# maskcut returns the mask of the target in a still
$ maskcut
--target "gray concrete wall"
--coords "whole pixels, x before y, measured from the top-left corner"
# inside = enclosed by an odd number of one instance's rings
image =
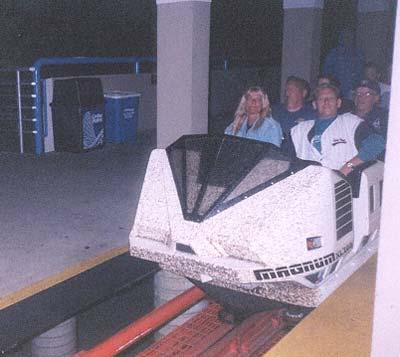
[[[363,52],[367,61],[372,61],[378,64],[384,68],[392,61],[393,45],[393,14],[387,11],[376,11],[372,12],[362,12],[358,13],[357,44],[358,46]]]
[[[282,94],[287,77],[291,75],[295,75],[303,78],[314,84],[319,71],[320,53],[320,42],[322,19],[322,8],[287,8],[284,13],[284,28],[282,54],[281,93]]]

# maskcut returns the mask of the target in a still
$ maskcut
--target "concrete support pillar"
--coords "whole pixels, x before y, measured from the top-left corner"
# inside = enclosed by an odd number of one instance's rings
[[[160,270],[154,277],[154,302],[155,308],[165,304],[180,294],[193,287],[193,284],[186,278],[164,270]],[[188,320],[192,318],[208,305],[208,301],[205,299],[196,304],[174,319],[157,331],[155,335],[156,339],[163,337]]]
[[[358,2],[358,16],[357,39],[357,47],[361,49],[365,55],[366,61],[372,61],[384,67],[391,63],[393,47],[392,45],[393,41],[394,23],[393,25],[394,18],[392,1],[388,0],[363,0]]]
[[[210,12],[210,0],[199,0],[195,1],[183,0],[157,0],[157,100],[157,148],[164,148],[184,134],[194,134],[207,133],[208,115],[209,52]]]
[[[400,188],[399,184],[400,170],[400,158],[398,154],[400,150],[400,123],[398,119],[400,115],[400,108],[398,104],[400,100],[400,8],[398,8],[396,21],[391,94],[391,99],[389,117],[383,191],[381,225],[376,282],[374,316],[372,342],[371,357],[392,356],[399,356],[400,348],[399,332],[400,328],[400,295],[399,291],[400,271],[399,257],[400,258],[399,224],[398,213],[400,209]]]
[[[284,14],[283,39],[281,73],[281,93],[283,94],[286,78],[290,75],[297,75],[311,82],[315,81],[319,71],[320,57],[320,42],[321,34],[322,12],[324,0],[283,0]]]
[[[73,357],[77,351],[77,324],[76,317],[70,318],[72,319],[67,320],[32,340],[31,345],[31,357]]]

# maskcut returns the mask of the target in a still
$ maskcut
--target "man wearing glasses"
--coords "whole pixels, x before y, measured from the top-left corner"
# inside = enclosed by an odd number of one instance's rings
[[[374,160],[384,151],[385,145],[385,141],[382,136],[374,132],[364,120],[351,113],[347,113],[338,115],[338,108],[340,108],[341,102],[339,89],[331,84],[322,84],[316,88],[314,97],[315,97],[313,104],[317,111],[317,118],[313,120],[304,121],[295,126],[291,130],[291,137],[294,150],[296,155],[299,159],[319,162],[323,166],[340,171],[344,175],[348,175],[358,166],[368,161]]]
[[[354,114],[365,120],[374,131],[386,138],[388,115],[387,111],[380,107],[378,105],[380,98],[380,88],[378,82],[369,80],[363,80],[354,88],[354,99],[355,107]]]

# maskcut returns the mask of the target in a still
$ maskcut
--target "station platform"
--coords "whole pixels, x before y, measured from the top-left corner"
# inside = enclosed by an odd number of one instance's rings
[[[363,357],[370,356],[373,322],[373,314],[374,308],[377,255],[374,255],[318,307],[307,316],[268,352],[264,357],[296,357],[300,356],[315,357],[336,357],[340,356]]]
[[[107,145],[100,149],[84,153],[52,152],[41,156],[0,153],[0,210],[1,222],[0,235],[2,246],[0,253],[0,351],[5,351],[55,326],[66,319],[121,290],[139,282],[159,269],[156,264],[132,258],[128,255],[128,238],[133,222],[149,153],[155,146],[155,132],[146,132],[139,135],[136,144]]]

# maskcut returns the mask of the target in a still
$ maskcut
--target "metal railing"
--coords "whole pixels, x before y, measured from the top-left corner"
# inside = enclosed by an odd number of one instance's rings
[[[38,84],[35,88],[36,98],[35,96],[36,116],[37,120],[36,125],[37,129],[40,133],[36,141],[35,150],[36,154],[42,154],[44,150],[43,145],[43,135],[46,124],[43,120],[43,105],[44,101],[43,97],[42,78],[42,70],[47,66],[78,65],[88,65],[111,64],[111,65],[118,64],[132,64],[133,74],[139,74],[141,69],[141,65],[145,63],[156,63],[156,58],[138,57],[115,57],[111,58],[105,57],[95,57],[91,58],[81,57],[75,57],[73,58],[42,58],[36,61],[33,65],[35,82]]]
[[[214,56],[210,58],[210,69],[215,70],[221,70],[227,72],[234,69],[253,68],[258,67],[258,68],[272,65],[268,61],[268,59],[258,58],[250,58],[229,56],[229,57],[218,56]]]
[[[46,101],[43,83],[43,70],[49,68],[76,65],[110,65],[125,64],[132,65],[131,69],[131,73],[138,74],[142,72],[142,68],[146,68],[149,64],[153,65],[157,62],[156,58],[144,57],[95,57],[91,58],[83,57],[75,57],[71,58],[40,58],[29,68],[0,68],[0,99],[7,97],[9,101],[14,101],[13,106],[14,112],[10,111],[9,116],[4,118],[6,105],[4,100],[0,101],[2,106],[0,113],[0,135],[4,146],[8,146],[8,142],[14,143],[17,141],[20,153],[28,151],[33,152],[39,155],[44,152],[44,140],[47,130],[47,124],[44,115],[44,106]],[[238,61],[243,65],[243,59],[220,57],[211,58],[210,64],[214,67],[221,68],[225,72],[238,65]],[[3,80],[4,76],[13,76],[12,80]],[[5,125],[6,122],[13,123],[12,125]],[[3,140],[5,135],[8,140]],[[5,149],[0,146],[0,151]],[[72,74],[68,71],[68,76]]]
[[[0,147],[2,151],[18,151],[23,154],[26,150],[26,143],[35,142],[37,133],[35,126],[36,118],[36,106],[35,102],[36,96],[36,83],[33,79],[34,68],[0,68],[0,98],[1,102],[0,121],[0,136],[1,134]]]
[[[71,65],[108,65],[113,66],[119,64],[126,64],[130,66],[129,73],[138,74],[147,69],[148,65],[152,65],[156,64],[156,58],[132,57],[119,57],[115,58],[101,57],[90,58],[80,57],[74,58],[42,58],[37,60],[31,68],[5,67],[0,67],[0,151],[27,152],[35,153],[41,155],[44,151],[44,138],[47,134],[47,124],[44,118],[44,107],[46,103],[45,93],[43,83],[43,70],[55,67],[63,69],[63,65],[67,66],[69,71],[67,75],[71,75]],[[83,75],[82,71],[76,71],[76,74]]]

